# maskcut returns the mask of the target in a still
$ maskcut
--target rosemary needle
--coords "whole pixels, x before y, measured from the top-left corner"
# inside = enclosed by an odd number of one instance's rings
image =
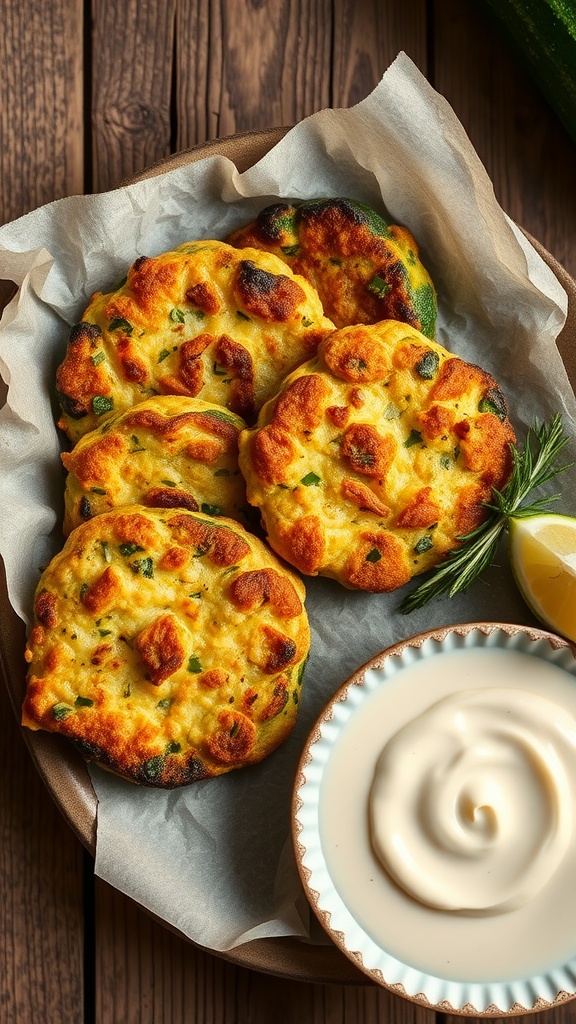
[[[493,489],[491,501],[484,504],[490,512],[486,519],[470,533],[458,538],[462,542],[432,572],[430,576],[402,601],[399,611],[406,613],[416,610],[435,598],[446,594],[450,597],[465,590],[491,563],[496,553],[500,537],[510,518],[523,518],[547,511],[549,504],[559,498],[559,493],[540,498],[528,504],[524,504],[530,493],[568,468],[568,464],[557,465],[558,456],[569,440],[569,436],[563,433],[561,414],[556,414],[549,422],[531,427],[528,432],[524,449],[520,450],[512,444],[513,467],[509,483],[502,492]]]

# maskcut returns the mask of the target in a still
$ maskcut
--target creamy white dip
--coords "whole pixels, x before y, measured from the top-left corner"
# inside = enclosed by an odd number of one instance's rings
[[[477,648],[441,653],[415,662],[389,677],[354,712],[330,752],[320,790],[320,831],[327,867],[341,897],[366,932],[392,955],[424,971],[457,980],[494,981],[540,972],[576,956],[576,692],[576,679],[567,670],[538,657],[508,649]]]
[[[431,907],[449,910],[472,910],[490,913],[512,910],[533,898],[560,867],[572,837],[573,817],[569,776],[576,776],[576,723],[571,713],[549,699],[524,690],[500,687],[455,692],[412,720],[389,740],[376,764],[369,804],[372,845],[383,866],[407,893]]]

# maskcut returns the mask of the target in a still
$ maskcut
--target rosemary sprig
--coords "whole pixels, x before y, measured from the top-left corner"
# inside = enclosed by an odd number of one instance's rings
[[[500,537],[510,518],[528,517],[547,511],[550,504],[559,498],[559,494],[539,498],[528,504],[524,504],[530,493],[568,468],[570,464],[557,465],[557,458],[569,440],[569,435],[563,434],[561,414],[556,414],[548,424],[535,424],[528,432],[525,446],[522,451],[512,444],[513,467],[509,483],[502,492],[494,488],[491,501],[484,503],[490,512],[486,519],[472,531],[457,539],[462,542],[432,572],[430,576],[402,601],[399,611],[408,613],[422,607],[431,600],[446,594],[450,597],[465,590],[492,562],[496,553]]]

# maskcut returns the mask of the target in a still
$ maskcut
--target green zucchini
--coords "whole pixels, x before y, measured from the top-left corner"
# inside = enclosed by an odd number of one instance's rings
[[[576,0],[479,0],[480,6],[484,8],[513,45],[533,78],[556,112],[571,136],[576,142]]]

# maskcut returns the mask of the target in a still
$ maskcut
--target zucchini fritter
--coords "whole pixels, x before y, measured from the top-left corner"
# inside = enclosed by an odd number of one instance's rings
[[[219,520],[184,511],[131,506],[98,516],[75,529],[43,574],[35,596],[35,621],[25,655],[30,664],[23,713],[24,726],[61,733],[75,741],[84,755],[128,779],[151,786],[176,787],[260,761],[286,739],[296,719],[302,673],[310,642],[303,583],[274,557],[264,544],[232,520]]]
[[[149,507],[180,508],[236,519],[246,525],[247,504],[244,481],[238,466],[238,434],[246,425],[241,418],[218,406],[195,399],[177,396],[158,396],[142,402],[123,413],[107,419],[101,426],[82,437],[71,452],[63,453],[62,460],[68,472],[65,494],[65,515],[63,529],[66,536],[73,528],[92,517],[122,505],[142,504]]]
[[[263,402],[277,390],[283,377],[315,352],[319,342],[334,326],[323,314],[321,303],[313,287],[273,255],[253,250],[238,250],[222,242],[209,240],[188,243],[154,258],[141,257],[130,267],[126,282],[113,293],[94,293],[81,322],[72,328],[65,357],[57,371],[57,388],[62,414],[58,424],[74,442],[109,416],[157,393],[196,397],[225,406],[252,423]]]
[[[277,203],[262,210],[254,222],[234,233],[229,239],[232,244],[266,250],[284,259],[293,271],[307,278],[318,290],[326,314],[337,327],[393,319],[407,323],[431,338],[435,338],[436,294],[430,276],[420,261],[417,242],[407,228],[390,224],[364,204],[349,199],[335,198],[309,201],[297,206],[286,203]]]
[[[304,574],[331,576],[348,588],[378,592],[394,590],[436,563],[482,520],[493,488],[504,488],[511,472],[514,431],[508,419],[506,401],[494,379],[480,368],[455,357],[433,341],[393,320],[373,325],[360,325],[337,330],[323,342],[316,357],[288,376],[279,395],[265,404],[255,428],[241,432],[239,462],[247,483],[248,500],[259,508],[272,548]]]

